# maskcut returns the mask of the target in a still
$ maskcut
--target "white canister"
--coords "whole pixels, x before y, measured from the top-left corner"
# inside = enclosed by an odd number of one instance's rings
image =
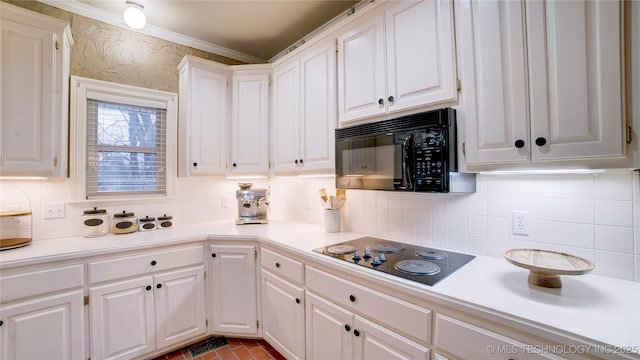
[[[138,229],[138,223],[134,213],[127,213],[125,210],[121,213],[115,214],[111,226],[111,232],[115,234],[126,234],[136,232]]]
[[[109,233],[110,225],[110,218],[105,209],[98,209],[95,207],[92,209],[83,211],[82,236],[87,237],[96,237],[103,236]]]
[[[155,230],[156,228],[155,218],[147,216],[146,217],[138,219],[138,223],[139,225],[138,230],[141,231],[146,231]]]
[[[342,223],[342,213],[341,209],[324,209],[324,216],[325,228],[326,232],[333,233],[341,231]]]
[[[167,216],[165,213],[163,216],[159,216],[157,219],[157,228],[160,229],[169,229],[173,227],[174,223],[172,216]]]

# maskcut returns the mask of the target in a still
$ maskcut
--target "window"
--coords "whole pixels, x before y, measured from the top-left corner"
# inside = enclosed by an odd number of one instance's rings
[[[173,179],[175,175],[175,128],[176,118],[175,105],[176,95],[169,93],[88,79],[73,77],[73,104],[75,123],[75,163],[73,175],[76,186],[77,197],[85,199],[122,198],[160,196],[170,196],[173,192]]]

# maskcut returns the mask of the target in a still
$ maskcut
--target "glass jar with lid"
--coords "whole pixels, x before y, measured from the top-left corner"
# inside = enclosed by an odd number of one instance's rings
[[[83,211],[82,232],[82,236],[87,237],[96,237],[103,236],[109,233],[110,229],[110,218],[105,209],[98,209],[96,206],[92,209]]]
[[[115,234],[126,234],[136,232],[138,229],[138,223],[133,212],[129,212],[123,211],[122,213],[114,214],[113,220],[111,226],[111,232]]]

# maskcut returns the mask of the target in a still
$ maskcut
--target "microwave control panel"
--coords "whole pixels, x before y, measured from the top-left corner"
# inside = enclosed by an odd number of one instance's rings
[[[444,129],[440,128],[431,128],[427,129],[414,131],[413,137],[415,145],[414,169],[416,191],[429,191],[442,192],[447,184],[448,169],[445,148],[446,144],[445,142]]]

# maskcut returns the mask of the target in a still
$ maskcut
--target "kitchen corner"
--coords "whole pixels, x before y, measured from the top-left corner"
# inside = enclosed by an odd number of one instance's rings
[[[74,237],[35,242],[31,246],[0,253],[0,269],[6,277],[12,269],[22,266],[34,266],[50,263],[82,262],[82,258],[92,258],[123,252],[179,245],[225,242],[230,243],[257,242],[260,247],[286,253],[300,261],[308,268],[324,268],[331,273],[376,291],[391,293],[396,297],[434,309],[438,316],[452,311],[480,317],[498,323],[515,332],[531,336],[532,352],[535,346],[549,348],[555,344],[537,343],[535,339],[552,335],[565,341],[559,344],[575,344],[574,352],[588,346],[600,347],[601,352],[591,352],[604,357],[611,353],[637,359],[640,342],[640,284],[591,274],[563,277],[563,288],[550,289],[529,285],[527,281],[527,270],[516,267],[502,259],[480,255],[445,279],[431,287],[337,260],[311,251],[316,248],[354,239],[363,234],[347,232],[327,233],[323,227],[306,223],[274,220],[268,225],[236,225],[234,221],[213,222],[182,226],[167,230],[127,235],[109,235],[97,238]],[[570,351],[565,347],[556,351]]]

